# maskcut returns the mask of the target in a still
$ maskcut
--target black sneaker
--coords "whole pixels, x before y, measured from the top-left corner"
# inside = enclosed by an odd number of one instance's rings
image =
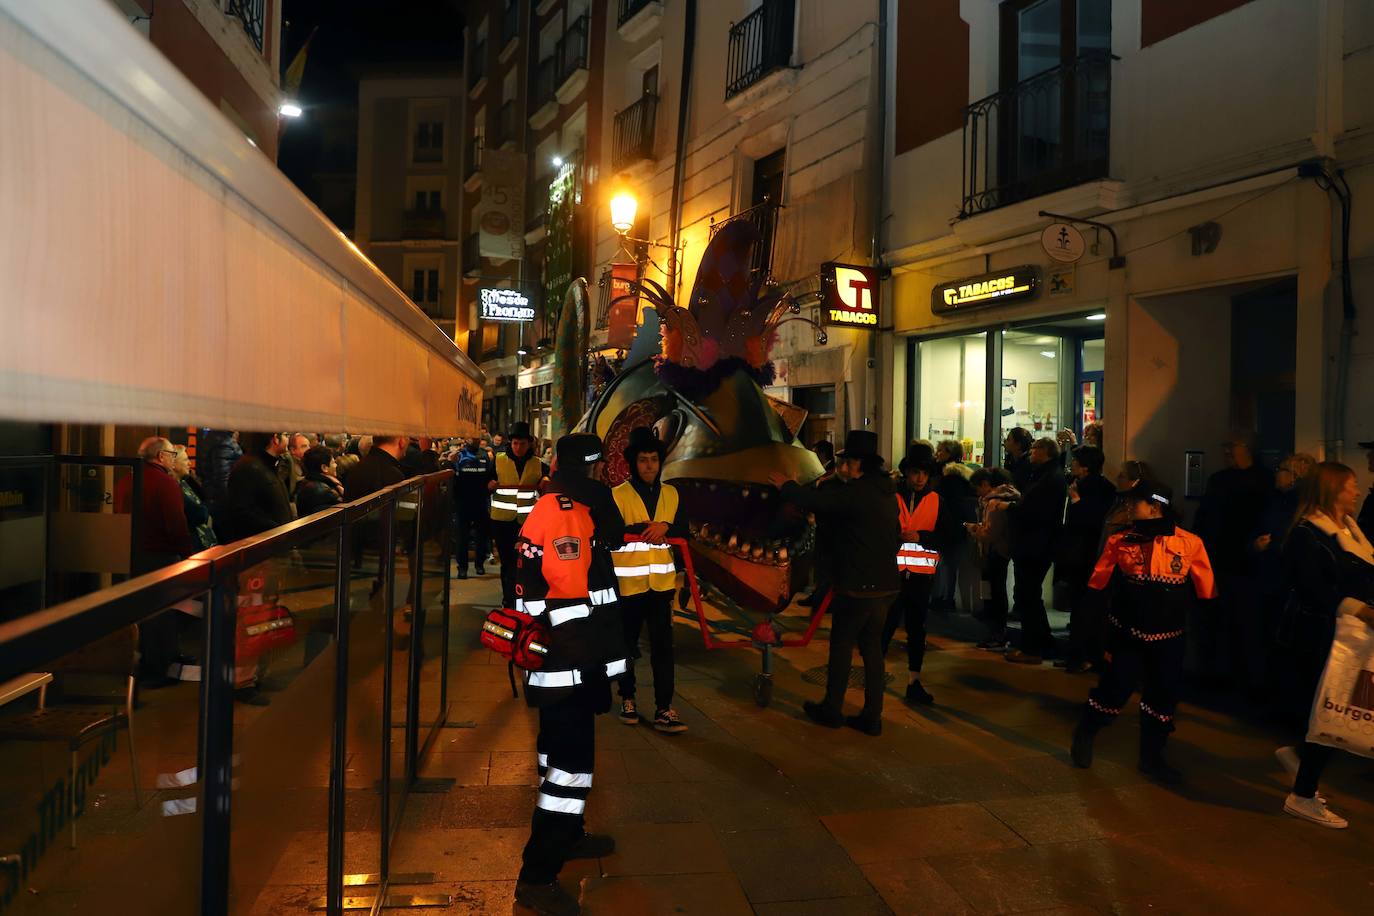
[[[1087,769],[1091,767],[1093,758],[1093,744],[1094,734],[1080,724],[1074,731],[1071,748],[1071,758],[1076,767]]]
[[[987,638],[977,643],[976,648],[989,651],[1005,652],[1008,647],[1008,642],[1004,632]]]
[[[549,884],[536,884],[529,882],[517,882],[515,893],[516,902],[533,910],[542,916],[577,916],[581,911],[578,903],[556,880]]]
[[[633,698],[623,698],[621,702],[621,706],[619,714],[619,718],[621,722],[627,725],[638,725],[640,720],[635,701]]]
[[[880,736],[882,732],[882,723],[881,719],[866,718],[860,715],[846,716],[844,721],[845,725],[871,736]]]
[[[675,710],[669,708],[657,710],[653,723],[655,730],[669,734],[678,734],[688,731],[688,726],[682,722]]]
[[[935,701],[933,695],[926,691],[919,679],[908,684],[905,694],[905,699],[909,704],[933,705]]]
[[[844,726],[844,718],[839,712],[831,711],[822,704],[812,701],[804,701],[802,705],[803,710],[807,717],[817,724],[829,728],[837,729]]]
[[[468,578],[468,574],[466,569],[458,569],[454,576],[455,579],[464,580]]]
[[[479,564],[475,566],[475,574],[478,576],[482,576],[486,575],[486,571],[483,565]]]
[[[577,841],[567,855],[567,859],[578,859],[601,858],[614,854],[616,846],[614,838],[608,835],[584,833],[582,837]]]

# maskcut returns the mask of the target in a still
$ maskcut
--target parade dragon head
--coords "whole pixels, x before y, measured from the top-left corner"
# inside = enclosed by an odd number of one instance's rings
[[[799,315],[800,306],[753,271],[751,253],[760,240],[758,230],[745,221],[728,223],[708,243],[686,308],[676,304],[667,290],[649,279],[631,283],[632,296],[641,296],[657,310],[660,339],[657,356],[637,343],[621,374],[605,390],[582,423],[584,428],[604,438],[608,460],[607,483],[617,485],[632,472],[621,455],[633,428],[651,426],[668,448],[662,476],[679,490],[689,521],[694,563],[699,574],[747,609],[767,613],[784,608],[809,574],[814,529],[801,511],[783,504],[767,476],[777,470],[806,484],[824,473],[820,461],[796,437],[806,413],[763,392],[775,377],[769,355],[781,325],[791,320],[815,324]],[[825,333],[816,327],[817,341],[825,343]],[[640,332],[654,333],[651,321]]]

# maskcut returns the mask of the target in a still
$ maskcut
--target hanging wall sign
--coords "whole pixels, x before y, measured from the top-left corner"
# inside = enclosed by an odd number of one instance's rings
[[[518,290],[487,288],[481,288],[479,292],[479,317],[485,321],[526,322],[533,321],[535,317],[535,310],[528,295]]]
[[[875,330],[878,323],[878,302],[879,284],[878,271],[875,267],[827,262],[821,266],[822,296],[822,307],[825,324]]]
[[[1086,249],[1086,244],[1082,234],[1076,227],[1068,223],[1056,222],[1045,228],[1042,233],[1041,240],[1042,248],[1051,259],[1063,263],[1073,263],[1081,259]]]
[[[932,311],[936,314],[967,310],[1005,302],[1028,299],[1038,295],[1040,288],[1040,272],[1037,266],[1022,266],[938,285],[932,289]]]

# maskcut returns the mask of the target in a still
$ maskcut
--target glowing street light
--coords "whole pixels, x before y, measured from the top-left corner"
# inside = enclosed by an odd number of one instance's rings
[[[613,197],[610,202],[611,218],[612,227],[621,235],[627,234],[634,227],[638,204],[633,195],[627,192],[621,192]]]
[[[297,118],[303,115],[303,108],[299,103],[292,100],[285,100],[279,106],[278,112],[281,117],[290,118]]]

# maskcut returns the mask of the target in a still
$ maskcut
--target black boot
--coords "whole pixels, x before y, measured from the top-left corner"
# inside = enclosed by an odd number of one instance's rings
[[[536,884],[529,882],[516,882],[515,898],[517,902],[543,916],[577,916],[580,912],[578,901],[571,895],[556,880],[549,884]]]
[[[1167,763],[1162,754],[1171,728],[1157,722],[1147,715],[1142,714],[1138,770],[1154,780],[1167,785],[1176,785],[1183,781],[1182,773]]]
[[[935,701],[933,696],[923,686],[918,677],[907,686],[904,698],[909,704],[929,705],[933,705]]]

